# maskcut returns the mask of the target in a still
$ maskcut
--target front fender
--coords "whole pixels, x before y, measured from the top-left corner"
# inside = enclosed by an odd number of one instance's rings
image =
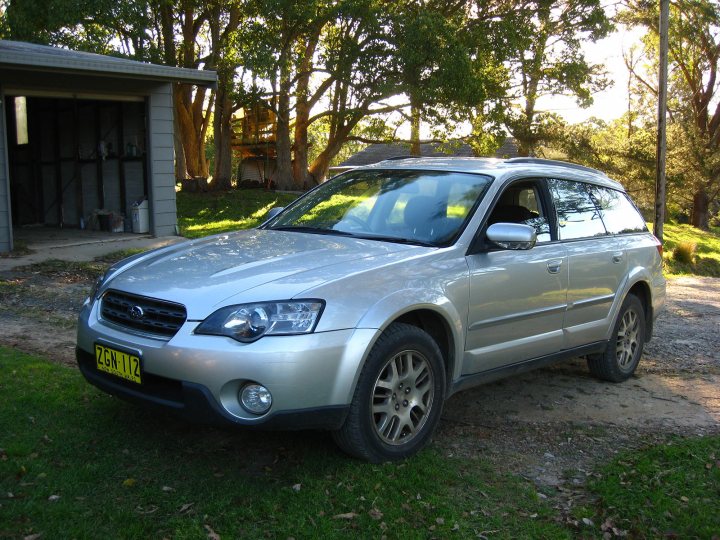
[[[436,314],[444,320],[451,334],[453,353],[455,360],[452,377],[453,381],[460,373],[465,341],[465,324],[467,317],[467,300],[460,302],[462,313],[458,308],[458,301],[453,302],[446,296],[435,291],[417,288],[397,291],[385,297],[370,308],[359,322],[358,328],[380,329],[375,339],[392,323],[407,314],[416,311],[430,311]],[[372,348],[374,342],[369,346]]]

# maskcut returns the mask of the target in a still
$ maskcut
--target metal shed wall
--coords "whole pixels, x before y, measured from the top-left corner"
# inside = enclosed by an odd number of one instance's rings
[[[148,99],[148,124],[149,144],[148,167],[150,181],[151,232],[157,236],[175,235],[177,222],[174,161],[174,146],[173,97],[171,84],[162,84],[153,88]]]

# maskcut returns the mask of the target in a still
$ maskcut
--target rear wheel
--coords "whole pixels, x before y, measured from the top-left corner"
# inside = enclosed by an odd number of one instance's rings
[[[342,428],[334,433],[334,439],[344,451],[354,456],[373,462],[380,462],[405,458],[414,454],[427,444],[439,420],[445,395],[445,377],[441,353],[436,343],[425,331],[411,325],[397,323],[390,326],[377,341],[370,353],[358,381],[348,416]]]
[[[634,294],[629,294],[623,302],[614,326],[613,334],[604,353],[589,355],[587,359],[590,372],[596,377],[613,382],[621,382],[628,379],[634,372],[641,357],[646,337],[645,312],[642,302]]]

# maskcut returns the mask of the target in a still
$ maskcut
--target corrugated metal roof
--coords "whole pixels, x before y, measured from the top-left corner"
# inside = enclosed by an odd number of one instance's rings
[[[374,164],[391,158],[404,157],[410,157],[410,145],[399,143],[378,143],[372,144],[343,162],[337,167],[353,167]],[[460,141],[451,141],[447,143],[424,143],[420,144],[421,157],[475,157],[473,150],[468,144]],[[508,137],[494,155],[499,158],[508,158],[517,157],[517,147],[513,138]]]
[[[146,79],[183,82],[207,86],[216,84],[217,76],[215,71],[172,67],[140,62],[132,60],[29,43],[4,40],[0,40],[0,66],[47,71],[56,71],[78,72]]]

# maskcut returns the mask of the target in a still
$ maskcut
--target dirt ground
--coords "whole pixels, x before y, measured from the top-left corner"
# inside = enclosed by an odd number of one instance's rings
[[[433,444],[448,455],[481,456],[488,458],[501,470],[523,475],[566,510],[583,497],[582,486],[595,468],[621,450],[634,448],[680,435],[702,435],[720,432],[720,279],[685,277],[669,281],[667,308],[657,321],[653,340],[648,344],[636,375],[622,384],[605,383],[591,378],[583,360],[579,359],[463,392],[454,396],[446,403],[440,428]],[[37,270],[31,267],[0,272],[0,344],[41,355],[63,364],[74,366],[75,322],[80,305],[90,289],[92,279],[82,272]]]

